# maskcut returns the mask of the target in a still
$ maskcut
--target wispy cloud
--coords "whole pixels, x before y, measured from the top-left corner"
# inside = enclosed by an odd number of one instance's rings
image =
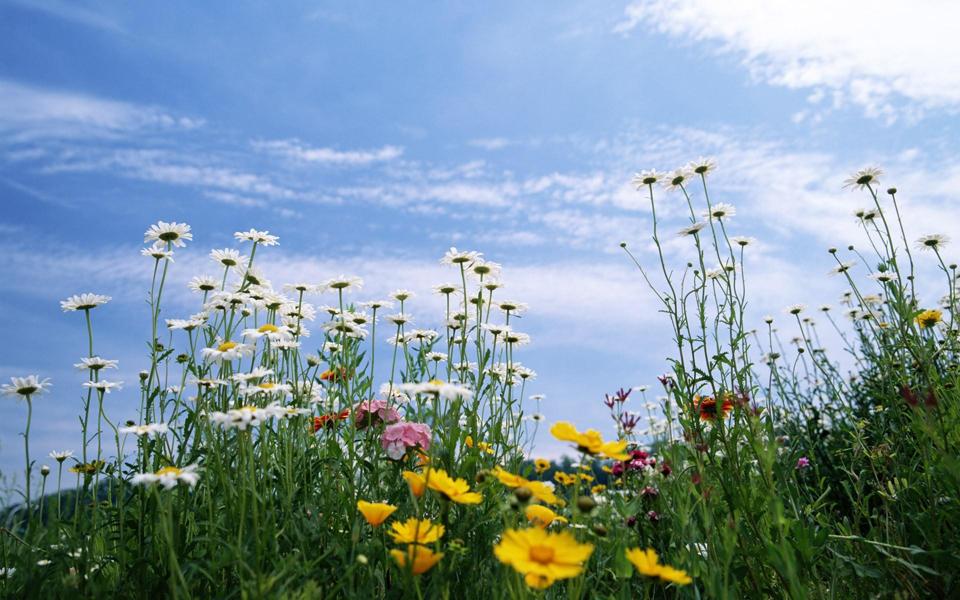
[[[343,151],[325,147],[312,147],[296,139],[285,139],[283,140],[257,140],[251,143],[254,149],[298,162],[327,164],[341,166],[362,166],[374,163],[390,161],[399,158],[403,153],[403,149],[399,147],[388,145],[372,150],[361,150]]]
[[[892,122],[901,117],[916,118],[929,109],[945,109],[952,112],[960,108],[960,39],[954,33],[954,25],[960,18],[960,3],[939,0],[922,6],[903,2],[856,0],[841,2],[822,0],[795,2],[788,0],[641,0],[626,7],[624,19],[613,30],[622,33],[654,29],[685,40],[713,43],[717,52],[735,55],[755,78],[782,87],[815,90],[809,100],[819,111],[852,104],[861,107],[868,116]]]
[[[12,4],[47,14],[54,17],[75,23],[115,33],[124,33],[125,31],[121,23],[109,15],[83,6],[75,2],[66,2],[55,0],[7,0]]]

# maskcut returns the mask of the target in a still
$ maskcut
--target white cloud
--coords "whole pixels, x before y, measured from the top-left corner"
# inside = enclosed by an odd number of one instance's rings
[[[286,139],[284,140],[257,140],[252,143],[254,149],[302,163],[316,163],[347,166],[361,166],[373,163],[390,161],[399,158],[403,152],[402,148],[395,146],[387,145],[375,150],[349,151],[341,151],[331,148],[309,146],[296,139]]]
[[[714,42],[718,51],[738,56],[754,77],[774,85],[815,90],[812,104],[821,101],[825,89],[830,91],[835,105],[856,104],[868,115],[891,122],[901,116],[914,119],[927,109],[941,108],[955,111],[960,105],[960,37],[955,35],[955,23],[960,21],[960,3],[942,0],[919,4],[887,0],[810,1],[772,0],[644,0],[630,4],[615,31],[621,33],[654,29],[678,37],[699,42]]]
[[[497,137],[495,138],[485,138],[470,140],[468,143],[469,145],[491,151],[498,150],[508,147],[513,143],[509,139],[501,137]]]
[[[13,81],[0,79],[0,131],[8,137],[7,141],[26,141],[46,137],[76,138],[100,136],[113,136],[144,129],[194,129],[203,125],[203,120],[170,114],[157,107],[145,106],[66,91],[45,89]]]

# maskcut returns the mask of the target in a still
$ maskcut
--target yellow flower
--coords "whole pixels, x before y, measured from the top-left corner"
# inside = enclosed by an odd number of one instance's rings
[[[529,504],[525,510],[525,516],[532,525],[543,528],[546,528],[554,522],[567,523],[567,519],[558,515],[551,509],[545,506],[536,504]]]
[[[571,485],[575,483],[577,479],[575,475],[569,474],[562,472],[558,471],[554,473],[554,480],[558,483],[562,485]]]
[[[650,548],[643,550],[639,548],[631,548],[626,551],[626,557],[635,567],[640,574],[651,577],[657,577],[662,581],[679,585],[686,585],[692,582],[692,579],[688,576],[686,572],[669,566],[660,564],[658,555],[654,549]]]
[[[406,551],[395,549],[389,551],[395,562],[402,568],[407,568],[408,564],[412,563],[412,570],[413,574],[418,575],[424,573],[430,569],[440,561],[444,555],[443,553],[435,552],[424,546],[414,544],[408,545]]]
[[[529,586],[532,582],[540,586],[547,587],[555,580],[576,577],[584,570],[583,563],[589,559],[595,547],[591,544],[580,544],[568,530],[557,533],[549,532],[539,528],[518,529],[506,530],[500,543],[494,546],[494,554],[502,562],[511,566],[518,572],[526,576],[525,580]]]
[[[464,444],[469,448],[473,448],[474,446],[474,441],[472,437],[473,436],[467,435],[464,440]]]
[[[421,520],[411,517],[402,523],[394,522],[390,534],[395,543],[418,544],[428,544],[437,541],[443,536],[445,529],[443,525],[439,524],[435,524],[428,520]]]
[[[593,476],[585,473],[580,473],[579,476],[580,480],[586,482],[591,482],[595,479],[594,478]]]
[[[357,507],[367,522],[372,526],[377,527],[387,520],[398,507],[385,503],[373,503],[362,500],[357,501]]]
[[[942,312],[939,310],[933,309],[929,309],[921,312],[915,319],[915,320],[922,330],[934,326],[942,320]]]
[[[627,460],[631,457],[624,451],[627,444],[626,440],[614,442],[604,442],[601,435],[598,431],[591,429],[580,433],[571,423],[562,421],[554,424],[549,431],[557,440],[573,442],[579,451],[591,455],[601,455],[616,460]]]
[[[469,484],[462,478],[454,478],[447,474],[444,470],[436,469],[427,469],[425,473],[426,484],[428,488],[437,492],[448,500],[461,504],[479,504],[482,500],[482,495],[475,492],[470,492]]]
[[[404,471],[402,474],[403,478],[407,481],[411,491],[415,497],[421,497],[426,489],[426,482],[423,476],[413,471]]]
[[[511,488],[524,487],[528,488],[532,493],[534,497],[542,502],[553,505],[563,504],[561,499],[557,497],[553,490],[543,482],[539,481],[531,481],[521,476],[510,473],[498,466],[494,469],[493,473],[503,485]]]
[[[602,484],[597,484],[599,485],[596,485],[591,488],[591,493],[595,495],[596,495],[600,494],[606,490],[606,486]]]
[[[549,469],[551,465],[550,461],[542,458],[535,459],[535,468],[536,472],[541,474],[545,472]]]
[[[531,588],[539,590],[547,589],[556,581],[548,576],[531,573],[527,573],[524,578],[525,583]]]

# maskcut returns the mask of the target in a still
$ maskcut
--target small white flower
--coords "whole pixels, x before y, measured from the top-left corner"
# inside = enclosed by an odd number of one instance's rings
[[[829,274],[834,275],[845,273],[857,264],[855,261],[850,261],[846,262],[841,262],[830,271]]]
[[[496,303],[497,307],[503,312],[517,315],[525,313],[529,308],[528,304],[511,300],[504,300]]]
[[[171,330],[179,330],[190,331],[204,325],[205,321],[200,319],[166,319],[166,327]]]
[[[170,262],[174,262],[173,255],[173,251],[168,249],[167,246],[159,242],[155,242],[151,247],[141,249],[141,255],[147,257],[151,257],[157,260],[169,260]]]
[[[441,260],[441,264],[458,265],[464,265],[475,261],[482,258],[482,253],[474,251],[458,251],[455,247],[451,247]]]
[[[91,370],[98,371],[102,369],[117,369],[119,360],[111,360],[103,359],[97,355],[93,357],[84,357],[79,360],[82,362],[72,365],[79,370]]]
[[[862,189],[869,185],[878,183],[883,171],[876,167],[867,167],[857,171],[843,182],[843,188],[856,189]]]
[[[388,309],[392,309],[394,305],[392,302],[385,300],[371,300],[373,301],[362,302],[358,305],[371,310]]]
[[[31,375],[24,377],[10,377],[11,383],[0,386],[0,390],[4,395],[25,397],[28,396],[36,396],[45,393],[52,384],[46,379],[41,380],[35,375]]]
[[[181,247],[185,246],[185,241],[193,239],[190,226],[185,223],[170,222],[170,223],[159,221],[158,223],[151,225],[144,234],[144,243],[155,242],[165,242],[177,247]]]
[[[318,293],[321,290],[319,285],[301,282],[284,284],[283,289],[291,293],[304,294]]]
[[[457,291],[459,287],[455,284],[449,283],[442,284],[438,284],[433,287],[434,292],[441,295],[449,295]]]
[[[931,235],[926,235],[919,238],[916,243],[917,248],[923,250],[938,250],[943,246],[950,242],[950,237],[940,234],[929,234]]]
[[[74,295],[60,302],[63,312],[70,312],[82,310],[89,310],[101,305],[105,304],[111,300],[111,297],[92,293],[85,293],[78,295]]]
[[[339,277],[332,278],[326,281],[322,286],[326,289],[331,289],[336,291],[345,290],[360,290],[363,285],[363,281],[360,277],[340,275]]]
[[[706,226],[706,222],[697,222],[678,231],[677,235],[682,237],[694,235],[700,232]]]
[[[745,247],[756,243],[756,239],[752,237],[742,236],[733,236],[729,239],[732,243],[741,247]]]
[[[51,451],[48,456],[55,460],[59,463],[63,463],[67,459],[73,456],[73,451],[66,450],[64,451]]]
[[[221,282],[210,276],[203,275],[203,276],[194,276],[188,284],[188,288],[195,292],[201,293],[216,290],[219,286]]]
[[[114,389],[118,390],[122,388],[123,382],[113,382],[106,380],[100,380],[98,381],[88,381],[83,383],[82,386],[87,388],[94,389],[100,392],[107,394],[111,393]]]
[[[502,265],[496,262],[479,259],[470,266],[470,272],[482,278],[494,279],[500,276],[502,269]]]
[[[681,188],[689,179],[691,176],[691,172],[685,167],[680,167],[663,176],[662,183],[667,190],[673,190]]]
[[[396,325],[403,325],[412,321],[412,316],[408,314],[402,313],[395,314],[386,316],[387,320]]]
[[[875,280],[880,282],[885,283],[893,281],[897,279],[896,273],[888,271],[883,272],[877,272],[868,276]]]
[[[686,166],[687,170],[704,177],[715,170],[717,166],[715,160],[711,158],[700,157],[695,161],[693,161]]]
[[[235,232],[234,237],[239,241],[249,241],[262,246],[274,246],[279,244],[279,240],[278,236],[270,235],[268,231],[259,231],[252,229],[245,232]]]
[[[638,191],[645,186],[651,186],[662,180],[664,180],[666,176],[653,169],[635,173],[631,181],[631,182]]]
[[[785,308],[785,312],[792,315],[798,315],[805,310],[806,306],[802,304],[795,304]]]
[[[151,485],[159,483],[163,487],[168,490],[173,488],[181,483],[192,488],[197,484],[199,477],[198,473],[196,472],[198,465],[194,464],[181,468],[171,466],[165,467],[154,473],[139,473],[134,475],[131,480],[131,484],[136,485]]]
[[[505,343],[512,344],[516,346],[522,346],[530,343],[531,339],[529,335],[524,333],[513,331],[503,333],[503,340]]]
[[[736,215],[736,210],[734,206],[726,203],[718,203],[714,205],[707,211],[703,213],[703,217],[707,219],[713,219],[720,220],[732,217]]]
[[[235,268],[241,265],[243,261],[238,250],[227,248],[222,249],[216,249],[212,250],[209,256],[215,262],[226,268]]]
[[[403,302],[412,298],[415,297],[414,292],[404,289],[399,289],[394,291],[390,295],[390,297],[399,302]]]
[[[274,370],[261,366],[253,369],[252,371],[244,373],[238,373],[231,376],[232,380],[241,382],[245,382],[270,376],[274,374]]]
[[[245,356],[252,354],[255,347],[249,344],[225,341],[214,347],[206,348],[202,349],[201,354],[207,361],[218,362],[229,362]]]
[[[125,434],[132,434],[138,437],[144,437],[144,436],[152,438],[162,434],[166,434],[169,430],[168,425],[164,423],[151,423],[153,424],[136,425],[119,428],[118,432]]]

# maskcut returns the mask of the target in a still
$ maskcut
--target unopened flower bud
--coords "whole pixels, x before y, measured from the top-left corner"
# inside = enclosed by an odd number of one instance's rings
[[[50,472],[50,467],[46,465],[43,465],[40,470],[42,476],[46,477]]]
[[[584,513],[588,513],[592,511],[596,506],[596,502],[592,497],[588,496],[581,496],[577,498],[576,504],[579,510]]]
[[[532,497],[532,492],[527,486],[521,486],[514,489],[514,495],[520,503],[527,503]]]

